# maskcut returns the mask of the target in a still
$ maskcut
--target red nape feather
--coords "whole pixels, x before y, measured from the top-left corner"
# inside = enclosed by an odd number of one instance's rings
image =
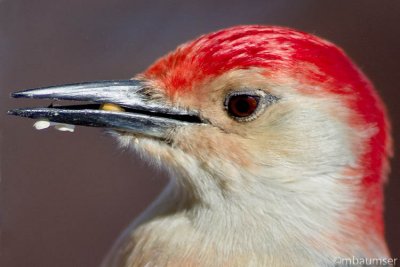
[[[244,69],[254,67],[265,68],[267,73],[276,73],[283,72],[306,85],[318,85],[308,87],[312,89],[298,89],[305,93],[315,94],[317,89],[326,93],[343,96],[344,103],[357,113],[357,119],[350,123],[357,125],[373,125],[379,130],[370,139],[368,152],[360,159],[366,173],[363,182],[366,187],[380,183],[386,159],[386,155],[390,150],[389,129],[384,106],[374,90],[373,86],[362,73],[341,50],[331,43],[312,35],[291,29],[273,26],[239,26],[226,29],[202,36],[191,42],[182,45],[165,57],[160,59],[144,73],[144,76],[159,83],[170,95],[189,91],[195,89],[196,85],[220,74],[233,69]],[[376,194],[371,194],[371,198],[382,198],[378,190]]]

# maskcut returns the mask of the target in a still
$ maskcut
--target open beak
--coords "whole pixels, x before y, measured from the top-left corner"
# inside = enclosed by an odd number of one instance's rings
[[[26,98],[81,101],[89,102],[88,104],[65,106],[50,106],[46,108],[39,107],[33,108],[21,108],[8,111],[8,114],[36,119],[47,119],[53,122],[87,126],[108,128],[121,131],[145,135],[158,138],[165,138],[168,132],[178,127],[193,124],[199,124],[204,123],[200,118],[197,113],[189,110],[177,108],[169,104],[151,99],[143,81],[135,80],[122,80],[118,81],[104,81],[80,83],[26,90],[18,92],[12,93],[11,97],[18,98]],[[104,105],[111,105],[119,108],[112,110],[107,110]]]

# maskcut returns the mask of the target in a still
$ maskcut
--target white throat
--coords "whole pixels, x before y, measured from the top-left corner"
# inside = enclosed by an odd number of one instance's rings
[[[278,186],[274,181],[274,170],[270,169],[266,175],[271,177],[258,177],[250,173],[244,173],[229,163],[210,161],[218,165],[217,172],[209,171],[213,166],[204,167],[193,158],[184,153],[174,151],[174,159],[185,163],[183,168],[169,168],[172,178],[169,185],[156,201],[125,232],[106,261],[117,265],[103,265],[107,266],[331,266],[335,257],[350,257],[354,255],[387,257],[384,243],[372,233],[364,239],[356,237],[359,233],[352,227],[346,225],[354,225],[354,219],[349,211],[358,205],[352,191],[337,181],[350,181],[350,177],[343,177],[319,174],[315,176],[310,175],[299,184],[297,179],[288,175],[284,186]],[[117,251],[123,250],[128,254],[115,256]],[[296,173],[303,177],[305,173]],[[149,146],[153,141],[147,140]],[[139,262],[144,265],[134,265]],[[291,191],[292,186],[297,189]]]

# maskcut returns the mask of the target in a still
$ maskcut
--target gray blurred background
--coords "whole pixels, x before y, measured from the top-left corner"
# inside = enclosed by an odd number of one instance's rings
[[[8,96],[11,91],[34,87],[74,82],[111,79],[126,79],[143,70],[157,58],[181,43],[203,33],[238,24],[275,24],[293,27],[322,36],[342,46],[372,80],[388,106],[392,119],[396,151],[400,140],[400,0],[324,1],[319,0],[241,1],[228,0],[220,1],[143,1],[121,0],[114,1],[98,0],[78,1],[30,0],[0,0],[0,129],[1,161],[0,222],[1,226],[0,245],[0,267],[34,266],[43,267],[97,266],[108,249],[123,228],[148,205],[166,183],[166,177],[141,162],[135,155],[118,149],[113,140],[97,129],[79,128],[73,135],[52,130],[34,131],[31,120],[5,116],[6,110],[15,107],[43,104],[26,100],[11,100]],[[400,257],[400,164],[398,154],[392,162],[392,172],[386,192],[386,212],[387,236],[393,256]]]

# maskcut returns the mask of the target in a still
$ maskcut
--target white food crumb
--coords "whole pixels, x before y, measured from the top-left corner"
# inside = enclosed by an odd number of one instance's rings
[[[75,127],[74,125],[66,124],[58,124],[58,123],[54,126],[55,128],[56,129],[60,131],[63,131],[74,132]]]
[[[46,129],[46,128],[50,127],[51,123],[50,121],[46,120],[38,120],[38,121],[33,124],[35,125],[33,125],[35,129],[40,130]]]
[[[47,128],[51,126],[54,126],[55,129],[61,131],[74,132],[75,127],[74,125],[58,123],[54,122],[50,122],[49,120],[45,119],[41,119],[34,123],[34,128],[38,130],[42,130]]]

